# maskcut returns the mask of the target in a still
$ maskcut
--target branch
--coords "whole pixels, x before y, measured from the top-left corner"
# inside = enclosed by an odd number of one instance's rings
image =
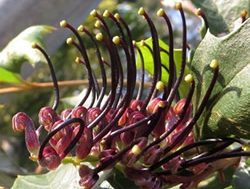
[[[21,92],[30,91],[36,89],[44,89],[53,88],[53,83],[51,82],[41,82],[43,83],[35,82],[26,82],[26,83],[18,85],[15,85],[7,87],[0,88],[0,94],[16,93]],[[58,81],[58,84],[60,88],[65,87],[69,87],[82,86],[80,85],[86,86],[90,83],[89,82],[88,80],[67,80],[63,81]],[[146,88],[150,86],[150,82],[147,82],[144,84]],[[109,84],[110,86],[111,81],[109,78],[107,81],[108,86]],[[103,81],[100,79],[97,81],[101,83]],[[135,84],[139,85],[139,81]],[[126,85],[126,80],[125,83]]]

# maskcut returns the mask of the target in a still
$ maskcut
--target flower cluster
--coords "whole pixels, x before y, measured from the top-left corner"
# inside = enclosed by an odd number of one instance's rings
[[[157,12],[158,16],[163,18],[168,29],[169,37],[169,47],[168,51],[159,47],[159,38],[155,25],[145,10],[141,8],[138,12],[148,24],[152,38],[152,47],[142,41],[141,45],[145,46],[151,53],[153,58],[153,72],[151,86],[146,88],[144,82],[145,77],[144,60],[138,43],[133,42],[131,32],[127,24],[119,14],[115,14],[105,11],[102,15],[94,9],[90,14],[97,19],[95,25],[101,32],[94,35],[85,27],[81,25],[76,29],[65,20],[60,23],[61,27],[71,30],[76,38],[68,38],[66,43],[77,48],[81,56],[76,58],[76,62],[80,64],[86,69],[89,82],[86,92],[82,99],[74,108],[65,110],[60,113],[57,112],[59,97],[59,90],[53,67],[48,55],[37,43],[32,46],[43,53],[49,64],[55,90],[55,101],[53,107],[42,107],[38,115],[40,127],[36,129],[33,122],[29,116],[22,112],[17,113],[13,118],[12,128],[16,131],[25,131],[25,140],[32,159],[37,160],[40,166],[55,170],[66,158],[72,158],[79,169],[80,180],[79,184],[86,188],[92,188],[98,180],[101,172],[111,169],[118,165],[126,176],[141,188],[158,189],[168,186],[181,184],[181,188],[194,188],[205,178],[217,171],[237,164],[240,156],[249,156],[250,152],[244,151],[245,142],[235,138],[215,138],[200,140],[194,138],[193,128],[206,106],[219,74],[219,63],[215,59],[208,65],[213,76],[205,94],[196,110],[193,110],[191,101],[195,88],[195,81],[190,73],[184,77],[184,72],[187,59],[186,21],[181,4],[177,3],[176,8],[181,14],[183,30],[182,45],[182,59],[180,71],[177,73],[174,57],[173,33],[171,23],[166,13],[161,9]],[[83,42],[81,34],[85,34],[93,43],[96,49],[96,54],[101,73],[101,83],[97,78],[93,70],[87,51]],[[190,85],[186,98],[179,99],[178,90],[181,82],[186,82]],[[113,36],[107,24],[107,18],[118,27],[119,36]],[[161,51],[166,51],[169,57],[169,67],[162,66]],[[109,60],[104,60],[99,49],[100,45],[104,46],[109,56]],[[169,77],[167,84],[162,82],[162,71],[168,71]],[[90,166],[84,163],[89,156],[95,157],[95,162]],[[136,56],[141,58],[140,74],[137,73]],[[110,92],[107,88],[107,69],[110,69]],[[229,151],[228,147],[233,143],[238,143],[240,147]],[[41,143],[40,135],[42,131],[48,133]],[[199,10],[200,15],[205,19],[204,14]],[[124,52],[125,56],[123,59],[120,52]],[[84,105],[88,101],[88,106]]]

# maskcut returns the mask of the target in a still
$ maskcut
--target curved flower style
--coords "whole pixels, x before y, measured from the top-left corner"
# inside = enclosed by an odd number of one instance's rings
[[[193,112],[191,102],[195,87],[195,82],[191,74],[184,76],[184,70],[186,65],[187,55],[186,23],[181,4],[177,2],[176,9],[180,12],[183,27],[182,46],[182,59],[180,72],[177,73],[174,57],[173,33],[171,23],[166,13],[161,9],[157,12],[158,16],[163,18],[166,23],[169,34],[169,51],[162,49],[159,45],[159,37],[153,22],[145,10],[141,8],[138,12],[148,24],[152,38],[152,47],[142,42],[145,47],[151,52],[153,59],[153,76],[151,86],[145,90],[144,83],[145,72],[142,53],[137,43],[133,42],[131,32],[127,24],[119,14],[115,14],[105,11],[102,15],[94,9],[90,14],[97,19],[95,26],[102,31],[94,36],[88,29],[81,25],[76,29],[65,20],[60,23],[61,27],[66,28],[72,31],[76,39],[68,38],[67,43],[74,46],[78,49],[81,56],[76,58],[76,62],[82,65],[87,70],[89,84],[85,94],[80,102],[72,109],[66,109],[60,115],[56,110],[58,105],[59,93],[56,77],[52,65],[46,52],[38,45],[34,43],[33,47],[39,50],[43,53],[49,64],[55,88],[56,99],[53,107],[42,107],[38,115],[40,126],[35,132],[32,121],[25,113],[19,113],[13,117],[13,130],[18,131],[25,130],[27,148],[37,160],[40,165],[49,169],[55,169],[67,157],[71,158],[79,168],[80,180],[79,184],[87,188],[92,188],[98,180],[100,172],[110,169],[119,164],[125,175],[141,188],[158,189],[168,186],[181,184],[181,188],[194,188],[204,179],[216,171],[222,170],[227,167],[237,165],[241,156],[249,156],[250,152],[244,150],[245,142],[236,138],[215,138],[200,140],[194,138],[193,128],[203,111],[208,101],[219,74],[219,64],[215,59],[209,64],[210,70],[213,74],[210,84],[197,109]],[[94,44],[101,73],[102,83],[99,83],[91,65],[91,61],[81,37],[83,32]],[[189,84],[189,90],[187,96],[182,99],[178,99],[178,89],[183,79]],[[118,27],[119,36],[113,37],[107,25],[107,18]],[[169,67],[162,66],[160,52],[165,51],[169,56]],[[98,42],[104,46],[109,56],[109,60],[103,60]],[[89,156],[94,156],[97,161],[90,167],[84,163]],[[136,56],[140,57],[142,65],[140,75],[137,73],[136,62]],[[38,138],[42,130],[47,131],[47,136],[40,145]],[[168,71],[169,77],[167,84],[162,82],[162,71]],[[107,90],[107,69],[109,69],[111,81],[110,91]],[[239,147],[232,150],[226,148],[233,143],[238,143]],[[120,52],[124,52],[126,59],[121,59]],[[84,106],[85,102],[90,99],[89,106]],[[199,14],[206,20],[204,15],[199,9]],[[140,81],[137,88],[136,81],[138,76]],[[107,99],[103,97],[108,93]],[[124,78],[128,80],[124,84]]]

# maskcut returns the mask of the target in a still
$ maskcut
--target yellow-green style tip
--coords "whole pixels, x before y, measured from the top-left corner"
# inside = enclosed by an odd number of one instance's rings
[[[31,47],[33,48],[37,48],[38,46],[38,44],[34,42],[35,43],[32,43]]]
[[[31,153],[29,157],[29,159],[35,162],[39,159],[38,158],[37,155]]]
[[[210,66],[212,69],[217,69],[219,65],[219,62],[215,59],[211,61]]]
[[[250,151],[250,144],[243,144],[242,147],[243,151]]]
[[[83,32],[84,30],[84,26],[83,25],[79,25],[77,29],[79,33],[80,32]]]
[[[201,16],[202,15],[202,11],[199,7],[196,12],[196,15]]]
[[[157,12],[157,16],[160,17],[164,16],[164,12],[165,13],[163,9],[161,7]]]
[[[80,57],[76,57],[75,59],[75,63],[80,64],[81,62],[81,61]]]
[[[66,20],[62,20],[60,23],[60,27],[64,28],[67,27],[67,23],[68,24]]]
[[[119,36],[115,36],[115,38],[114,36],[112,40],[115,45],[119,45],[121,42],[121,38]]]
[[[175,8],[179,10],[183,9],[182,8],[182,3],[180,2],[178,2],[175,4]]]
[[[165,108],[166,104],[164,101],[159,101],[158,103],[158,107],[163,108]]]
[[[116,19],[116,20],[120,20],[120,15],[117,13],[115,13],[114,16]]]
[[[101,26],[101,22],[98,20],[97,20],[94,25],[96,28],[100,28]]]
[[[145,45],[145,41],[143,40],[141,40],[139,44],[140,44],[141,48],[142,47]]]
[[[142,6],[140,9],[139,7],[138,14],[140,15],[144,15],[145,14],[145,10]]]
[[[240,14],[241,17],[245,18],[246,17],[248,13],[247,14],[247,10],[242,10]]]
[[[66,42],[68,45],[72,45],[74,41],[73,38],[69,37],[70,38],[67,38]]]
[[[191,83],[193,80],[193,76],[191,74],[187,74],[184,79],[186,81],[184,82]]]
[[[103,39],[103,34],[101,33],[97,33],[95,37],[97,41],[102,41]]]
[[[107,10],[105,10],[103,14],[103,17],[107,17],[106,18],[110,16],[110,12]]]
[[[140,149],[139,145],[134,145],[131,150],[131,152],[135,155],[139,155],[141,153],[141,149]]]
[[[163,82],[162,81],[158,81],[156,85],[156,89],[160,91],[164,91],[165,86]]]
[[[97,16],[97,12],[94,8],[90,13],[91,16],[96,17]]]

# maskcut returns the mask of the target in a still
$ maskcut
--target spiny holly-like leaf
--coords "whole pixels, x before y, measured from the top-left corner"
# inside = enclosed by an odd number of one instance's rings
[[[38,62],[44,62],[44,58],[41,53],[36,50],[32,49],[32,43],[36,42],[37,43],[43,46],[44,37],[48,34],[52,32],[54,28],[50,26],[40,25],[42,26],[33,26],[26,29],[18,35],[18,36],[8,43],[8,45],[1,51],[0,56],[0,82],[9,82],[13,83],[14,82],[19,83],[21,77],[17,74],[19,74],[22,63],[26,61],[33,65]]]
[[[148,49],[147,47],[141,45],[141,42],[138,42],[137,44],[141,51],[143,55],[144,61],[144,65],[145,69],[148,73],[152,75],[154,72],[154,63],[152,54]],[[180,69],[181,64],[182,50],[180,49],[174,49],[174,57],[176,69],[176,73],[178,74]],[[161,50],[160,56],[161,54],[161,60],[163,65],[166,66],[169,70],[169,57],[167,53],[162,51]],[[181,98],[182,97],[184,97],[188,88],[188,85],[184,82],[182,82],[182,83],[179,90]],[[168,81],[169,76],[168,72],[163,69],[162,70],[162,81],[165,83],[169,82]],[[161,40],[159,40],[159,46],[166,51],[169,51],[169,46]],[[144,41],[144,42],[152,48],[152,38],[149,38]],[[137,56],[137,69],[140,69],[141,67],[141,60],[139,56]],[[186,75],[188,72],[188,68],[186,68],[185,73]]]
[[[235,22],[239,17],[240,19],[240,14],[242,10],[250,11],[250,5],[249,0],[208,0],[204,1],[198,0],[191,0],[197,7],[202,9],[204,11],[209,23],[211,33],[215,34],[215,35],[223,33],[228,33],[226,32],[232,31],[235,26]]]
[[[42,175],[18,176],[14,184],[11,189],[42,189],[40,188],[47,189],[76,189],[80,188],[78,181],[79,181],[79,176],[77,168],[74,165],[70,164],[65,164],[67,165],[62,165],[58,168],[55,170]]]
[[[217,38],[208,32],[204,39],[196,50],[193,60],[192,67],[197,80],[198,86],[197,86],[195,106],[197,107],[198,101],[203,97],[210,82],[213,74],[211,70],[207,67],[213,59],[217,59],[219,61],[220,65],[219,77],[214,89],[203,118],[199,125],[200,130],[203,137],[227,136],[232,135],[244,138],[250,138],[250,80],[250,58],[249,54],[250,50],[250,40],[249,36],[250,30],[250,19],[248,19],[240,28],[226,36]]]

